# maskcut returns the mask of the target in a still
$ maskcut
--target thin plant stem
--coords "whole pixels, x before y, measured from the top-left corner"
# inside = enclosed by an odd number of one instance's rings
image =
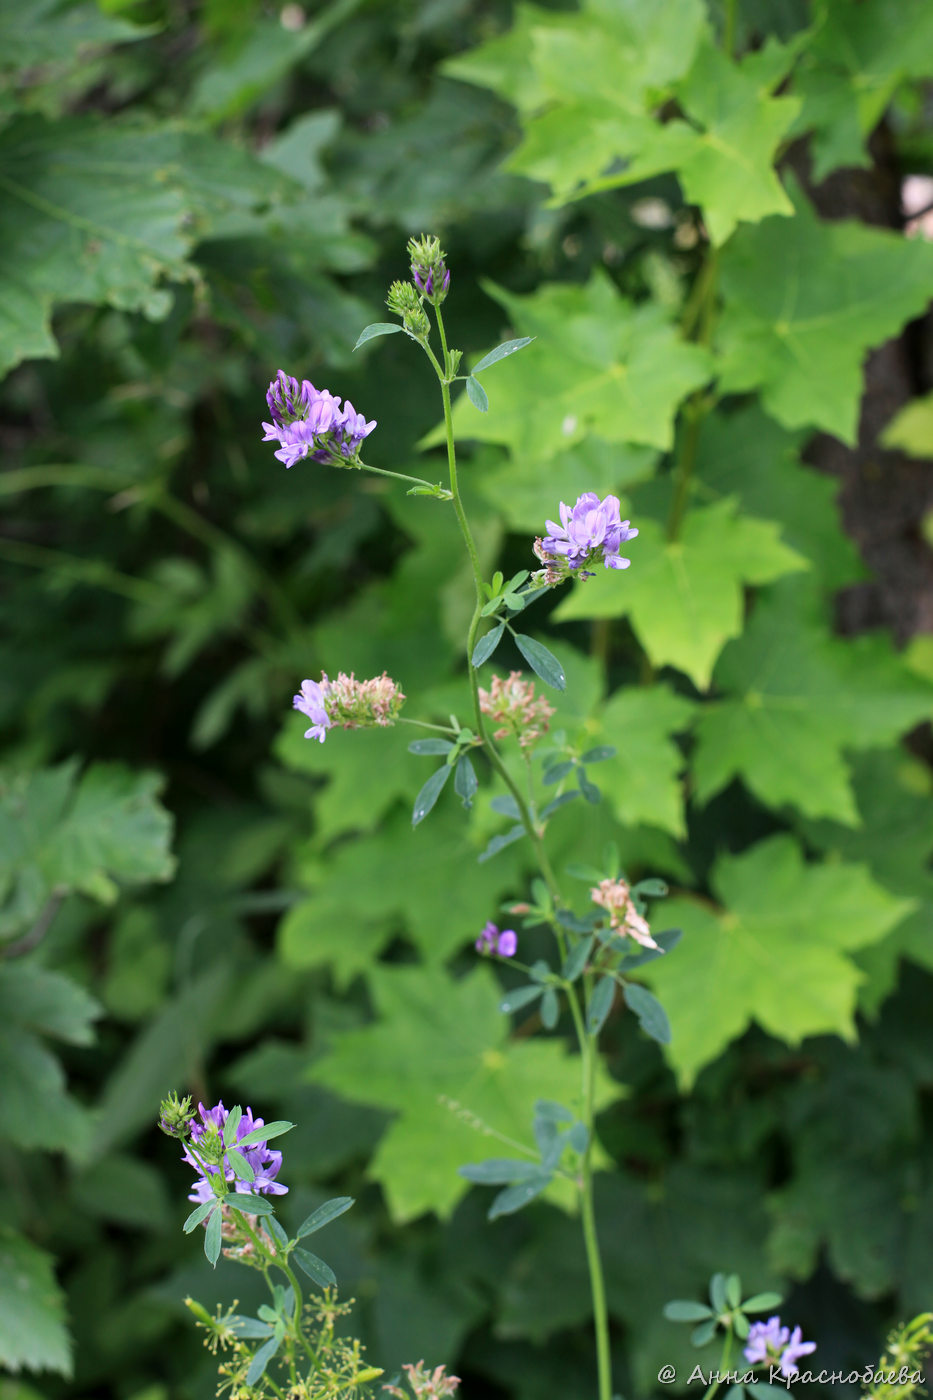
[[[731,1327],[725,1337],[723,1345],[717,1377],[726,1374],[731,1356],[731,1350],[733,1338]],[[721,1382],[718,1378],[709,1385],[701,1400],[711,1400],[719,1388]]]
[[[398,480],[410,482],[422,487],[428,488],[432,492],[436,489],[435,484],[429,482],[424,479],[393,471],[372,466],[359,461],[358,467],[367,472]]]
[[[479,700],[477,672],[471,660],[485,597],[478,553],[460,495],[450,396],[451,362],[440,308],[434,308],[445,362],[442,370],[429,347],[425,346],[438,374],[442,390],[451,497],[473,570],[476,602],[467,637],[467,659],[477,731],[491,763],[515,799],[523,825],[532,843],[539,868],[554,904],[561,904],[560,890],[531,807],[505,765],[493,740],[487,733]],[[597,1236],[593,1195],[592,1166],[596,1046],[593,1038],[587,1035],[577,989],[571,983],[565,987],[582,1060],[582,1113],[588,1137],[581,1172],[582,1221],[593,1308],[598,1380],[598,1400],[612,1400],[612,1386],[608,1315],[603,1271]],[[555,919],[552,924],[562,958],[567,955],[566,935]]]

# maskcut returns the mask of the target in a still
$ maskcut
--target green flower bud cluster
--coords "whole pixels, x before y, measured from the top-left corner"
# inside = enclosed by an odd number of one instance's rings
[[[192,1102],[191,1097],[187,1096],[181,1101],[174,1092],[161,1102],[158,1126],[166,1135],[176,1138],[186,1138],[189,1133],[189,1124],[194,1115],[191,1106]]]
[[[396,280],[391,285],[387,299],[387,305],[391,311],[402,319],[404,329],[422,341],[428,337],[430,327],[427,315],[423,308],[420,295],[412,283]]]

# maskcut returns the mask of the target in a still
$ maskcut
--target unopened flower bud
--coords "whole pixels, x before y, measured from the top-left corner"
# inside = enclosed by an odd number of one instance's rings
[[[414,283],[423,296],[435,306],[439,306],[446,297],[450,280],[450,274],[445,261],[445,255],[436,236],[422,235],[419,239],[413,238],[408,241],[408,251],[411,262],[411,273]]]
[[[198,1139],[197,1147],[200,1157],[209,1164],[217,1165],[222,1162],[225,1150],[222,1134],[214,1124],[210,1123],[204,1130]]]
[[[181,1101],[174,1092],[161,1102],[158,1124],[159,1128],[170,1137],[183,1138],[188,1136],[188,1126],[194,1115],[191,1109],[192,1102],[191,1097],[187,1096]]]
[[[411,282],[394,281],[390,287],[386,304],[393,313],[401,318],[405,330],[419,339],[424,339],[429,335],[430,323],[421,303],[421,297]]]

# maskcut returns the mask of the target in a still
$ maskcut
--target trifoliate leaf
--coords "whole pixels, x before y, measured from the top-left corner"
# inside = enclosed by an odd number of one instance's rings
[[[790,594],[761,601],[741,639],[729,645],[716,668],[716,683],[724,696],[703,709],[698,726],[693,768],[696,796],[705,802],[737,776],[768,806],[793,805],[809,817],[829,817],[854,826],[858,820],[844,751],[888,744],[932,712],[933,686],[912,675],[895,653],[886,634],[863,635],[843,641],[796,614]]]
[[[7,1226],[0,1226],[0,1365],[15,1373],[24,1368],[33,1371],[50,1370],[69,1377],[72,1373],[71,1344],[65,1321],[64,1298],[55,1280],[51,1257]]]
[[[508,1040],[509,1022],[499,1011],[501,991],[489,968],[482,967],[456,982],[441,968],[375,966],[368,978],[379,1017],[371,1025],[334,1036],[332,1052],[313,1063],[312,1079],[348,1098],[398,1113],[378,1146],[369,1171],[383,1185],[393,1219],[405,1222],[431,1209],[447,1217],[468,1186],[456,1169],[476,1160],[489,1150],[489,1140],[476,1122],[512,1138],[527,1136],[529,1148],[535,1101],[544,1095],[579,1109],[579,1063],[557,1040]],[[619,1086],[602,1077],[596,1096],[603,1105],[618,1093]]]
[[[484,286],[517,327],[539,338],[533,356],[511,356],[497,368],[496,392],[486,415],[476,416],[463,395],[454,407],[454,424],[460,437],[507,444],[514,454],[547,460],[593,433],[612,443],[638,443],[668,450],[673,440],[673,417],[680,402],[709,378],[712,364],[706,350],[684,341],[665,311],[654,303],[636,305],[620,295],[606,275],[596,273],[585,286],[552,282],[530,296],[516,296],[490,284]],[[444,440],[442,428],[431,433],[422,445],[431,446]]]
[[[684,1087],[754,1020],[772,1035],[794,1045],[808,1035],[834,1033],[852,1040],[857,988],[863,976],[847,953],[880,939],[911,910],[911,902],[892,895],[872,880],[864,866],[840,864],[807,865],[795,840],[783,834],[758,843],[742,855],[721,857],[714,868],[712,886],[723,907],[719,913],[691,900],[673,900],[665,906],[665,919],[685,931],[674,953],[651,963],[642,974],[657,992],[671,1021],[672,1041],[668,1054]]]
[[[862,365],[866,352],[898,332],[906,321],[923,312],[930,299],[933,276],[933,246],[858,223],[821,221],[796,186],[791,187],[797,213],[792,220],[772,218],[739,230],[722,254],[720,269],[724,305],[718,334],[722,358],[721,388],[728,393],[760,389],[765,407],[784,427],[818,427],[853,445],[856,441],[858,408],[862,391]]]
[[[735,501],[727,500],[688,512],[679,539],[668,542],[660,525],[649,518],[639,522],[640,535],[629,545],[632,567],[622,576],[617,571],[601,570],[594,579],[575,584],[553,615],[557,621],[629,615],[642,644],[655,666],[672,665],[686,672],[700,689],[707,689],[717,657],[726,641],[742,632],[744,584],[770,582],[781,575],[808,567],[804,559],[780,540],[778,524],[737,515]]]

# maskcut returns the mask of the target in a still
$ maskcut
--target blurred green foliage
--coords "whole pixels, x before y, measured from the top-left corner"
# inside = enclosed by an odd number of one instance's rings
[[[484,375],[489,413],[458,401],[464,487],[487,570],[531,567],[530,537],[582,490],[621,493],[640,531],[630,572],[576,585],[534,615],[569,678],[552,725],[572,747],[617,746],[598,774],[606,800],[553,821],[554,863],[591,862],[613,840],[631,873],[666,875],[677,895],[661,916],[686,930],[678,949],[644,973],[669,1012],[674,1038],[664,1054],[617,1004],[603,1031],[599,1207],[620,1388],[649,1393],[659,1366],[691,1357],[662,1303],[699,1292],[714,1268],[740,1272],[752,1290],[797,1285],[792,1307],[829,1366],[873,1359],[889,1324],[929,1306],[933,1285],[930,993],[933,825],[929,766],[902,742],[933,710],[932,668],[884,634],[834,636],[833,595],[866,576],[827,479],[800,456],[818,430],[855,443],[866,354],[925,310],[933,280],[933,247],[895,231],[821,216],[800,172],[846,181],[856,165],[886,188],[933,165],[926,113],[933,44],[924,0],[588,1],[578,9],[483,0],[334,0],[318,9],[216,0],[194,9],[166,0],[0,1],[0,370],[3,775],[0,779],[0,1365],[0,1398],[58,1396],[198,1400],[213,1393],[213,1368],[184,1319],[183,1294],[251,1306],[253,1279],[212,1274],[181,1232],[187,1173],[151,1124],[170,1087],[297,1121],[286,1148],[287,1220],[344,1191],[361,1205],[333,1227],[332,1261],[375,1364],[447,1361],[470,1395],[532,1400],[581,1395],[589,1367],[588,1297],[578,1230],[557,1187],[519,1216],[489,1224],[455,1166],[483,1155],[488,1131],[528,1137],[533,1099],[572,1097],[575,1068],[560,1035],[501,1017],[491,971],[473,968],[472,939],[505,898],[525,896],[523,843],[480,865],[475,858],[503,827],[487,778],[469,815],[449,791],[414,834],[409,803],[429,771],[395,732],[338,733],[309,745],[289,697],[321,669],[393,674],[426,719],[466,710],[461,652],[471,602],[455,521],[443,505],[302,464],[287,474],[260,441],[266,384],[279,365],[351,400],[380,426],[369,442],[372,464],[441,478],[433,379],[399,336],[350,350],[404,266],[406,236],[438,231],[453,269],[448,325],[469,366],[507,335],[538,338]],[[884,440],[917,455],[929,450],[929,400],[918,393]],[[915,389],[929,389],[922,328],[913,337]]]

